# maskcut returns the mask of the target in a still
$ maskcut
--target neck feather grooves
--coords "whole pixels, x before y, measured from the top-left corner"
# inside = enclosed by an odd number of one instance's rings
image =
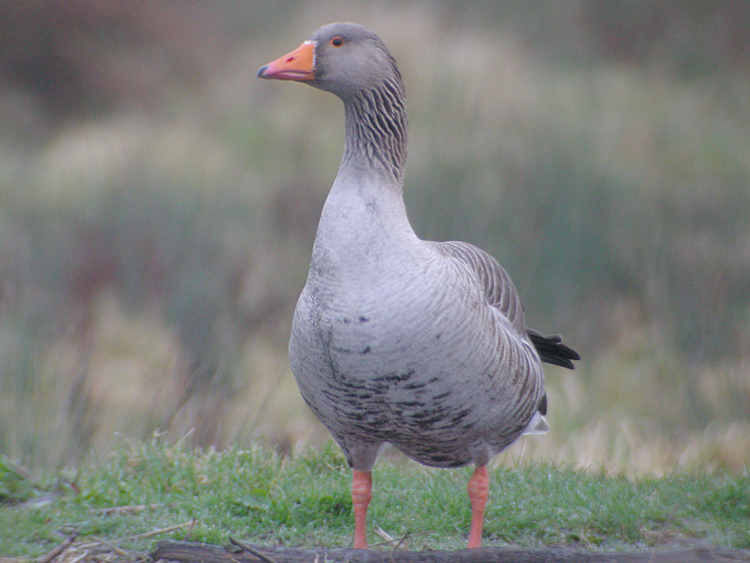
[[[346,138],[342,165],[358,168],[366,167],[384,172],[396,179],[401,184],[406,157],[407,123],[403,86],[396,70],[396,75],[385,80],[373,89],[360,91],[345,101]]]

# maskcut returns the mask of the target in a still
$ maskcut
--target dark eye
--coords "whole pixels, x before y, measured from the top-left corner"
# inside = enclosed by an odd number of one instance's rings
[[[335,36],[330,40],[330,44],[335,47],[340,47],[344,42],[343,38],[339,36]]]

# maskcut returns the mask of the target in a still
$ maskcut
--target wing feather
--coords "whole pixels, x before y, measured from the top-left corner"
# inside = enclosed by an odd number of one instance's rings
[[[456,241],[450,241],[439,243],[435,243],[441,253],[463,263],[476,274],[485,294],[488,304],[496,309],[520,332],[524,332],[524,321],[523,308],[518,294],[509,275],[492,256],[479,248],[467,243]]]
[[[581,359],[578,353],[562,343],[562,339],[559,335],[545,336],[525,326],[523,308],[517,291],[509,275],[492,256],[477,247],[467,243],[456,241],[449,241],[440,243],[434,243],[442,254],[462,262],[476,274],[485,294],[488,304],[495,308],[523,335],[530,340],[539,354],[542,361],[570,369],[574,368],[572,361]]]

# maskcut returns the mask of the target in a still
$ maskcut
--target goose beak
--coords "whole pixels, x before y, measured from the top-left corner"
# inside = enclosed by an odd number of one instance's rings
[[[314,55],[314,48],[315,46],[313,41],[305,41],[302,45],[293,51],[262,67],[258,71],[257,76],[266,79],[272,79],[302,81],[306,81],[313,80],[315,76]]]

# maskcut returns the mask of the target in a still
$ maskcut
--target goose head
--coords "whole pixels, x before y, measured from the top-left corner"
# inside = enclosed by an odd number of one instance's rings
[[[384,82],[401,83],[400,75],[394,60],[378,36],[364,27],[353,23],[332,23],[318,29],[296,49],[259,69],[256,76],[267,79],[290,80],[307,83],[315,87],[335,94],[346,101],[363,91],[370,91],[379,87]]]

